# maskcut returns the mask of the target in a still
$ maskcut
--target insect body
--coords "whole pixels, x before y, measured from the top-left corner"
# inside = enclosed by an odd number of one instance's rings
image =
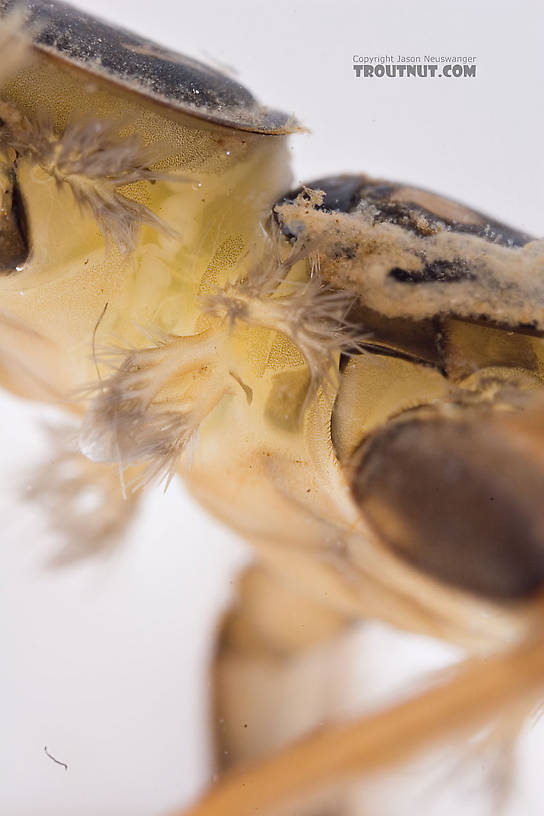
[[[255,562],[240,579],[238,602],[223,622],[214,668],[217,756],[242,768],[308,731],[311,720],[277,728],[277,707],[295,711],[298,699],[266,686],[266,675],[288,678],[294,658],[361,619],[374,618],[458,643],[475,654],[498,651],[495,689],[487,695],[498,711],[513,700],[531,705],[543,679],[539,646],[544,558],[542,399],[544,307],[542,242],[433,193],[359,175],[320,178],[293,192],[284,138],[297,124],[259,106],[245,89],[213,71],[59,3],[30,2],[23,20],[4,0],[1,57],[0,140],[3,193],[0,235],[0,369],[3,386],[30,398],[67,403],[80,422],[79,446],[88,474],[122,471],[126,496],[155,479],[167,482],[180,472],[197,499],[254,545]],[[230,771],[198,813],[240,813],[273,806],[367,770],[369,764],[356,732],[346,743],[345,763],[327,762],[327,732],[317,764],[313,743],[286,763],[254,770],[263,787],[250,791],[252,774]],[[382,766],[435,735],[478,722],[463,674],[443,690],[437,715],[419,730],[406,726],[396,751],[378,719],[364,737],[382,748]],[[76,531],[79,545],[119,531],[128,505],[120,499],[117,517],[95,537],[87,525]],[[486,685],[482,661],[472,672],[474,693]],[[414,701],[414,717],[428,711],[424,698]],[[510,681],[518,665],[520,683]]]

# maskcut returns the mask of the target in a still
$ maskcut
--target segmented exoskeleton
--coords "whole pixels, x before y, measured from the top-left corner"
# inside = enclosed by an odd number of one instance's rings
[[[59,463],[71,465],[71,479],[39,477],[33,494],[47,504],[68,538],[65,558],[78,557],[116,539],[127,524],[141,488],[181,474],[196,498],[254,545],[255,561],[240,578],[236,603],[221,624],[214,664],[214,722],[219,780],[208,796],[186,813],[240,815],[286,808],[348,812],[351,784],[372,771],[385,769],[435,740],[491,724],[494,738],[508,743],[543,692],[542,599],[544,571],[543,330],[544,243],[431,192],[356,174],[321,178],[293,191],[284,139],[297,123],[259,106],[246,89],[216,72],[64,5],[33,0],[22,10],[3,0],[0,36],[0,170],[3,183],[0,234],[0,373],[4,386],[23,396],[64,404],[78,430],[59,437]],[[413,699],[358,721],[307,735],[329,712],[316,708],[301,716],[292,676],[302,665],[312,683],[312,650],[365,618],[377,618],[407,630],[435,635],[466,648],[468,662]],[[73,510],[79,488],[95,481],[102,489],[103,504],[93,523]]]

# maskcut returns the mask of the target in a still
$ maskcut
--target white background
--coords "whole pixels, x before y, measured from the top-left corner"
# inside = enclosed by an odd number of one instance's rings
[[[1,487],[0,616],[0,816],[158,816],[195,794],[206,781],[206,668],[216,616],[229,597],[234,571],[246,556],[243,546],[195,507],[178,485],[149,496],[137,525],[113,557],[53,571],[44,566],[57,545],[38,509],[21,499],[24,484],[31,485],[34,464],[47,456],[37,424],[50,412],[2,395],[0,402]],[[200,59],[237,68],[236,77],[268,104],[294,113],[313,133],[292,138],[295,181],[341,171],[360,171],[419,184],[457,198],[536,234],[544,234],[542,139],[542,12],[539,2],[383,2],[289,2],[285,0],[181,3],[170,0],[88,0],[77,5]],[[427,54],[469,54],[477,57],[477,79],[357,80],[351,66],[353,54]],[[452,655],[447,649],[375,627],[362,635],[361,644],[373,654],[374,685],[397,686],[424,666],[438,665]],[[542,740],[537,727],[525,741],[521,792],[510,807],[511,816],[541,813],[544,790],[538,769]],[[44,746],[70,766],[67,772],[44,755]],[[464,814],[476,798],[465,794],[461,804]],[[428,793],[431,812],[444,813]],[[412,805],[393,812],[412,814]]]

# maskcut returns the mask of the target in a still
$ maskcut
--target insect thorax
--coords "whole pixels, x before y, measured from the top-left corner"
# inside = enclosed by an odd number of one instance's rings
[[[76,412],[87,406],[80,447],[90,459],[137,469],[139,483],[183,472],[193,492],[215,513],[254,542],[264,560],[354,616],[375,615],[401,625],[464,640],[509,637],[520,621],[493,604],[506,598],[521,601],[540,586],[542,569],[536,496],[516,505],[528,529],[526,565],[512,581],[483,581],[451,569],[451,557],[421,556],[421,529],[427,545],[439,526],[424,526],[432,514],[411,512],[424,498],[424,489],[403,507],[404,483],[394,487],[395,461],[405,474],[446,470],[465,441],[492,417],[498,441],[520,448],[516,429],[500,418],[526,405],[542,389],[542,345],[538,336],[543,328],[540,243],[455,210],[430,212],[438,201],[420,191],[419,204],[358,176],[338,184],[333,203],[319,183],[283,199],[290,180],[285,140],[206,123],[33,50],[21,70],[5,82],[2,94],[2,169],[14,216],[5,223],[1,299],[2,383],[19,394],[53,400],[71,398]],[[474,464],[484,494],[491,458],[477,455]],[[477,597],[478,622],[466,628],[469,592]],[[412,455],[424,437],[430,454],[419,461]],[[431,459],[439,438],[446,442],[444,458]],[[423,602],[412,601],[421,585],[428,589]],[[464,467],[471,460],[468,450],[458,457]],[[541,467],[534,461],[533,484]]]

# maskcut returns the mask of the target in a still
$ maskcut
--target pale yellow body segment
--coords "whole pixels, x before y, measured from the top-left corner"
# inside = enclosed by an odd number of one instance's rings
[[[21,271],[1,279],[2,309],[27,323],[51,346],[50,355],[57,377],[47,378],[51,387],[61,393],[86,383],[96,377],[89,340],[106,303],[109,307],[96,337],[97,348],[112,343],[138,347],[145,343],[140,328],[152,328],[176,335],[197,332],[200,309],[198,297],[242,272],[249,254],[260,241],[262,218],[274,199],[289,183],[285,140],[219,128],[137,99],[96,79],[82,83],[79,71],[36,55],[31,65],[12,83],[6,96],[24,112],[36,110],[60,128],[79,117],[115,119],[122,134],[136,133],[163,158],[161,169],[172,172],[172,181],[133,184],[122,192],[151,208],[179,232],[179,241],[144,227],[135,251],[126,257],[110,244],[105,250],[103,237],[94,219],[79,210],[69,189],[58,189],[53,179],[34,166],[21,167],[19,183],[27,207],[33,252]],[[60,374],[67,379],[55,382]]]
[[[311,700],[301,713],[287,691],[307,677],[292,679],[295,658],[336,637],[354,622],[373,617],[404,629],[447,639],[482,659],[451,692],[436,691],[437,724],[425,713],[430,738],[451,731],[465,702],[467,727],[479,719],[467,703],[471,677],[485,692],[484,661],[490,653],[507,650],[541,633],[542,599],[482,597],[443,581],[394,554],[363,514],[353,490],[358,453],[373,435],[415,413],[456,419],[461,411],[489,411],[499,431],[529,446],[538,436],[544,368],[543,339],[446,316],[440,337],[449,369],[383,343],[376,355],[365,346],[365,332],[346,337],[354,326],[343,313],[332,329],[320,312],[321,272],[328,285],[326,307],[342,310],[337,290],[347,287],[351,305],[364,303],[398,319],[407,302],[400,282],[390,283],[395,299],[381,286],[391,262],[417,265],[413,253],[428,240],[403,231],[396,225],[361,224],[348,212],[332,221],[316,192],[304,208],[300,198],[282,206],[291,223],[305,226],[311,246],[299,254],[271,218],[274,204],[292,185],[286,136],[259,134],[209,123],[112,84],[35,50],[2,88],[2,109],[15,119],[27,117],[60,143],[74,121],[112,122],[121,141],[136,136],[154,153],[153,172],[117,191],[163,222],[143,221],[130,248],[115,240],[115,210],[110,235],[74,192],[80,182],[26,155],[5,155],[6,179],[15,165],[32,249],[26,261],[0,277],[0,384],[21,396],[51,402],[81,417],[80,451],[93,463],[119,468],[125,490],[179,473],[199,502],[252,545],[255,560],[240,580],[239,599],[223,622],[213,669],[217,741],[231,752],[219,765],[241,765],[276,750],[321,722]],[[305,794],[323,772],[318,739],[294,754],[292,788],[284,765],[285,799],[294,792]],[[357,729],[335,735],[347,758],[329,766],[332,781],[357,775]],[[444,230],[434,239],[437,258],[464,247],[471,259],[481,251],[480,236],[462,237]],[[243,776],[226,785],[226,798],[194,812],[237,816]],[[533,241],[516,256],[529,280],[542,263],[540,242]],[[519,650],[519,663],[527,668],[527,693],[532,705],[540,664],[532,650]],[[374,723],[384,768],[392,754],[391,721],[385,716]],[[398,708],[406,732],[397,754],[423,744],[409,711]],[[425,300],[410,292],[425,321],[446,308],[431,288]],[[500,285],[508,283],[512,250],[494,246],[489,257],[500,259]],[[256,770],[254,779],[266,781],[266,806],[274,804],[272,773]],[[375,250],[377,262],[366,279],[353,259],[363,262]],[[364,244],[351,254],[334,254],[334,240],[352,249],[364,231]],[[507,706],[512,696],[506,681],[490,691]],[[364,736],[360,767],[371,769],[369,740]],[[514,657],[493,658],[506,677]],[[464,309],[472,282],[457,290]],[[258,726],[244,733],[239,724],[245,717]],[[544,458],[539,445],[533,445],[534,466]],[[274,707],[283,706],[284,719],[275,720]],[[431,711],[421,699],[412,711]],[[320,255],[325,235],[331,252]],[[475,318],[468,305],[460,317]],[[401,533],[405,521],[393,518]]]

